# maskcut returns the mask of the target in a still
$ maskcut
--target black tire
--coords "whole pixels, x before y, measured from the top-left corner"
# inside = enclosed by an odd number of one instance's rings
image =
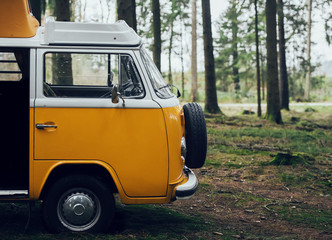
[[[207,139],[206,126],[204,114],[201,106],[196,103],[188,103],[183,106],[185,121],[185,128],[186,152],[185,163],[187,167],[192,168],[199,168],[203,166],[205,162],[206,155],[207,149]]]
[[[87,175],[73,175],[61,179],[54,184],[49,190],[43,202],[43,220],[48,230],[53,233],[64,232],[99,232],[106,231],[111,225],[114,216],[115,208],[115,202],[112,192],[102,183],[94,177]]]

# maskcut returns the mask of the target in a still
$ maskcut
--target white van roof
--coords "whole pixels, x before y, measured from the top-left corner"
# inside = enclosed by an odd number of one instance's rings
[[[127,25],[125,21],[118,21],[112,24],[92,23],[62,22],[55,21],[54,18],[48,18],[45,27],[39,27],[36,35],[31,38],[0,38],[0,46],[7,47],[11,46],[14,47],[37,47],[43,45],[79,46],[108,46],[121,47],[125,46],[132,47],[138,47],[141,43],[141,39],[132,28]]]
[[[126,46],[138,46],[141,42],[141,38],[137,35],[135,31],[127,25],[125,21],[121,20],[113,24],[89,23],[63,22],[58,22],[54,21],[54,18],[50,18],[47,22],[45,28],[45,43],[53,45],[103,45]]]

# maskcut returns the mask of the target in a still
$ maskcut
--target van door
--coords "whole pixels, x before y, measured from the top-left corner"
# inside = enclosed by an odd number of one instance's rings
[[[0,198],[9,198],[28,197],[29,177],[29,118],[30,100],[29,96],[30,68],[30,49],[22,48],[0,48],[0,109],[1,113],[0,122],[1,141],[0,146]]]
[[[82,160],[87,163],[93,160],[105,162],[114,169],[124,191],[130,197],[165,196],[167,191],[168,175],[168,155],[166,131],[162,110],[159,105],[152,100],[148,90],[144,85],[140,68],[135,63],[135,57],[131,51],[109,52],[94,50],[93,52],[78,50],[73,53],[67,50],[56,51],[44,49],[38,51],[38,78],[35,107],[35,133],[34,156],[35,161],[51,161]],[[118,85],[123,99],[116,104],[111,102],[111,93],[114,85]]]

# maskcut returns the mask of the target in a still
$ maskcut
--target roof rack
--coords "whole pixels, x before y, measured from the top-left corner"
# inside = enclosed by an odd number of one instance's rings
[[[135,31],[127,25],[125,21],[121,20],[115,23],[111,24],[91,23],[87,23],[65,22],[55,21],[53,17],[49,17],[46,22],[44,36],[44,44],[55,45],[73,45],[98,46],[102,45],[113,46],[139,46],[141,43],[141,38],[137,35]]]

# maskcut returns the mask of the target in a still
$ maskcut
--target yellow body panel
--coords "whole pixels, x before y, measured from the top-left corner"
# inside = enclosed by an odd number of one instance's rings
[[[34,134],[34,108],[30,108],[30,120],[29,125],[30,123],[29,129],[30,127],[29,144],[29,198],[32,199],[36,199],[33,194],[34,188],[34,163],[33,158]]]
[[[168,157],[167,138],[163,113],[161,109],[142,109],[88,108],[35,108],[35,123],[41,123],[56,124],[57,128],[44,129],[44,130],[35,129],[34,150],[34,155],[35,163],[34,174],[39,174],[40,169],[35,167],[39,165],[38,161],[51,160],[55,162],[72,160],[81,161],[85,163],[96,162],[103,162],[113,169],[125,194],[129,197],[162,197],[166,196],[168,188]],[[35,182],[34,187],[41,183],[43,177],[35,177]],[[39,189],[34,193],[38,195]],[[45,168],[42,172],[46,175]]]
[[[70,164],[94,164],[99,165],[105,168],[109,172],[118,188],[120,198],[122,203],[127,204],[149,204],[154,203],[156,204],[167,203],[175,199],[175,186],[186,181],[185,175],[181,175],[180,179],[167,187],[168,196],[160,197],[130,197],[125,194],[122,187],[120,182],[114,170],[109,165],[104,162],[91,160],[89,161],[84,161],[72,160],[60,161],[46,160],[44,161],[34,161],[34,174],[30,175],[34,177],[30,183],[31,188],[30,193],[30,199],[38,199],[43,188],[46,182],[48,177],[55,168],[61,165]]]
[[[129,109],[85,108],[30,108],[30,186],[29,195],[30,199],[38,199],[48,178],[54,169],[61,165],[70,164],[93,164],[101,166],[108,171],[116,184],[122,203],[129,204],[165,203],[175,200],[175,187],[187,181],[187,177],[183,173],[183,162],[180,155],[180,148],[181,138],[184,133],[184,123],[182,107],[180,105],[175,107],[160,109]],[[57,124],[57,129],[52,128],[43,130],[34,128],[36,123]]]
[[[8,38],[12,38],[33,37],[36,33],[39,23],[31,14],[29,9],[28,0],[1,0],[0,17],[0,37]]]
[[[177,182],[183,173],[183,167],[184,163],[182,162],[181,155],[181,139],[184,134],[184,120],[182,107],[183,106],[179,105],[175,107],[165,108],[163,110],[165,118],[165,123],[167,131],[168,136],[169,158],[170,159],[169,164],[169,170],[170,168],[169,177],[169,183]]]

